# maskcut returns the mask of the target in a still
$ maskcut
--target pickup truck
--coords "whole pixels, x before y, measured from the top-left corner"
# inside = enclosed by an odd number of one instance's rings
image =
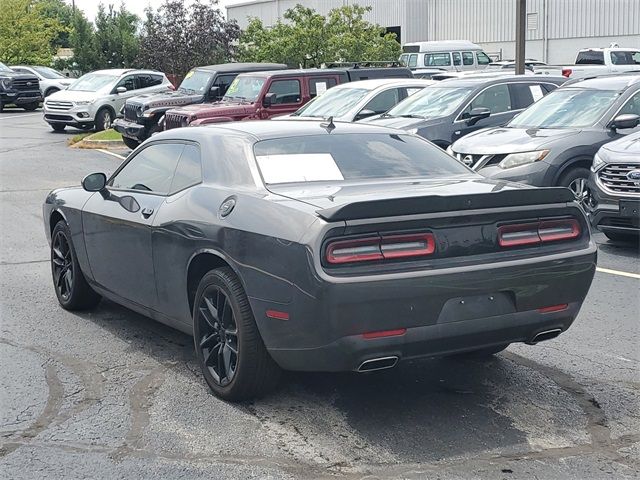
[[[247,72],[260,71],[280,70],[288,68],[283,64],[261,63],[229,63],[197,67],[188,72],[177,90],[158,93],[152,93],[140,95],[128,99],[124,105],[121,113],[122,117],[115,120],[113,126],[122,136],[125,144],[132,149],[154,133],[162,129],[162,123],[167,110],[177,107],[194,104],[219,101],[224,95],[229,86],[238,74]]]
[[[231,84],[222,100],[213,104],[191,105],[167,111],[164,123],[166,129],[250,119],[267,119],[277,116],[293,113],[310,100],[335,85],[352,81],[379,78],[412,78],[411,70],[403,67],[365,68],[356,66],[347,68],[297,69],[262,72],[244,73],[237,76]]]
[[[37,109],[43,99],[42,94],[40,90],[38,77],[32,74],[19,73],[11,69],[2,63],[0,63],[0,112],[2,112],[5,105],[13,104],[26,110],[31,111]]]
[[[610,48],[589,48],[580,50],[577,55],[575,64],[562,66],[557,65],[535,66],[534,73],[539,74],[561,75],[571,79],[589,77],[608,74],[612,74],[636,71],[640,71],[640,49],[634,48],[608,47]]]

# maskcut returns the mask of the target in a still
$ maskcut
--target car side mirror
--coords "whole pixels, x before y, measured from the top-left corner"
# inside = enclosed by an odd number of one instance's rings
[[[627,129],[634,128],[640,124],[640,116],[636,114],[621,114],[614,118],[614,120],[609,124],[610,128],[614,129]]]
[[[272,92],[271,93],[267,93],[264,98],[262,103],[264,107],[269,107],[276,103],[277,94]]]
[[[221,96],[220,87],[216,86],[212,86],[209,91],[209,98],[212,100],[218,100]]]
[[[490,109],[486,107],[477,107],[472,109],[466,116],[468,125],[472,125],[476,124],[480,120],[489,117],[491,113]]]
[[[356,121],[376,115],[376,112],[370,109],[363,109],[356,115],[355,119]]]
[[[119,94],[125,93],[127,90],[127,88],[123,86],[120,86],[116,88],[116,93]]]
[[[97,173],[93,173],[88,175],[83,178],[81,184],[84,189],[89,192],[96,192],[104,190],[106,186],[107,178],[104,173],[99,172]]]

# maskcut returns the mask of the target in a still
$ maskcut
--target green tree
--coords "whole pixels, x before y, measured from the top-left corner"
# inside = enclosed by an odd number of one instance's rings
[[[40,13],[47,19],[56,19],[60,27],[56,35],[52,38],[51,45],[54,53],[60,48],[67,48],[71,47],[70,42],[70,36],[73,25],[73,8],[62,0],[38,0]]]
[[[0,60],[9,64],[16,63],[39,64],[50,65],[52,58],[54,40],[63,28],[56,17],[47,17],[44,9],[46,5],[36,0],[0,0]]]
[[[310,9],[299,4],[283,13],[284,20],[279,20],[271,27],[266,28],[258,18],[252,18],[240,38],[239,56],[243,61],[274,62],[286,63],[291,66],[312,67],[321,67],[324,63],[346,61],[393,61],[399,57],[401,50],[394,33],[386,33],[384,28],[366,21],[363,17],[372,8],[355,5],[339,7],[330,11],[327,18]]]
[[[137,33],[139,18],[127,10],[123,2],[118,10],[114,9],[113,5],[109,5],[108,10],[100,3],[95,21],[95,33],[94,38],[95,54],[97,58],[96,67],[105,68],[120,68],[133,66],[138,53],[139,41]]]
[[[85,73],[99,67],[98,59],[95,50],[95,35],[92,23],[88,21],[81,11],[76,10],[72,19],[72,26],[69,39],[70,46],[73,50],[73,58],[67,61],[64,66],[61,61],[57,68],[64,69],[65,65],[68,69],[81,73]]]

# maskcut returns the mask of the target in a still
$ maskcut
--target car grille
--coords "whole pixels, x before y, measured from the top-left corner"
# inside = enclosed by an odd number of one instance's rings
[[[165,128],[166,130],[175,128],[179,128],[183,126],[183,124],[188,124],[188,118],[186,115],[180,114],[171,113],[167,113],[165,117]]]
[[[39,91],[39,81],[36,77],[32,79],[16,79],[12,80],[12,85],[15,90],[20,91]]]
[[[488,166],[498,164],[507,156],[503,154],[499,155],[484,155],[476,154],[454,153],[454,156],[461,162],[477,171],[482,168]]]
[[[611,192],[619,194],[640,194],[640,182],[631,180],[627,178],[627,174],[633,170],[640,169],[639,164],[621,163],[613,163],[607,165],[598,172],[598,178],[603,187]]]
[[[124,115],[125,120],[131,121],[133,122],[137,122],[138,118],[142,113],[143,106],[139,104],[129,102],[125,102]]]
[[[47,100],[45,104],[47,110],[66,111],[70,110],[73,106],[73,102],[63,101],[59,101]]]
[[[73,117],[72,117],[68,115],[46,114],[45,114],[44,118],[50,120],[72,121],[73,121]]]

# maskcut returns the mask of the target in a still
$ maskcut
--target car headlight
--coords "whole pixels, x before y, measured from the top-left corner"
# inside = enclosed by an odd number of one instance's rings
[[[550,150],[541,150],[537,151],[509,154],[500,162],[498,166],[503,169],[507,169],[516,167],[532,163],[541,160],[546,157]]]
[[[87,100],[79,101],[75,101],[74,104],[78,106],[89,105],[95,102],[95,98],[94,100]]]
[[[3,88],[6,89],[10,89],[12,85],[12,83],[11,79],[2,79],[0,82],[1,83]]]
[[[591,170],[595,172],[596,171],[605,163],[606,163],[602,157],[597,153],[594,156],[591,168]]]

